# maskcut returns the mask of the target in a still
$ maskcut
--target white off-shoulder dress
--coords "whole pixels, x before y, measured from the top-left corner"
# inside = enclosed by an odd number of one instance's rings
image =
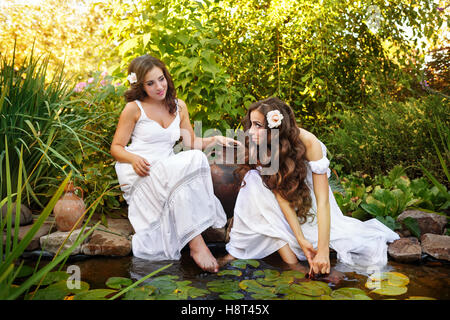
[[[226,215],[220,201],[214,194],[210,167],[206,156],[201,150],[192,150],[175,153],[173,147],[180,137],[180,119],[178,101],[175,119],[167,128],[163,128],[159,123],[147,117],[139,100],[135,100],[141,113],[133,131],[130,145],[126,146],[126,150],[144,157],[150,164],[149,175],[144,177],[137,175],[130,163],[116,162],[115,168],[124,198],[128,205],[128,217],[135,231],[132,240],[132,250],[134,256],[149,260],[178,260],[181,256],[180,251],[186,244],[209,227],[220,228],[226,224]]]
[[[227,251],[233,256],[240,259],[261,259],[275,252],[287,244],[301,261],[306,259],[272,191],[264,185],[258,169],[249,170],[244,178],[245,186],[241,188],[238,194],[234,211],[234,221],[230,233],[230,239],[226,246]],[[352,266],[382,266],[387,264],[387,244],[399,238],[395,232],[376,219],[365,221],[343,215],[329,186],[330,220],[330,247],[336,251],[338,260],[343,263]],[[307,162],[307,175],[306,182],[311,192],[312,206],[310,212],[314,214],[314,219],[308,218],[308,221],[301,225],[302,232],[307,240],[317,249],[318,241],[317,206],[313,186],[312,173],[330,175],[329,162],[325,145],[321,142],[323,158],[319,160]]]

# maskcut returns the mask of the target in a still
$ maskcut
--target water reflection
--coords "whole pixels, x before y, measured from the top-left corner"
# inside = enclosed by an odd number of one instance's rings
[[[391,298],[403,299],[413,296],[425,296],[443,300],[450,300],[450,263],[430,259],[417,264],[404,264],[391,261],[384,267],[376,270],[349,266],[337,261],[336,257],[332,255],[330,260],[332,269],[342,272],[345,277],[338,283],[327,283],[333,290],[343,287],[350,287],[359,288],[367,292],[371,298],[378,300]],[[81,270],[81,280],[89,283],[91,289],[104,288],[107,280],[111,277],[126,277],[136,281],[154,271],[172,263],[172,266],[160,272],[157,276],[166,275],[173,275],[178,276],[180,281],[187,280],[192,281],[191,285],[200,288],[206,288],[206,283],[210,281],[220,279],[218,275],[205,272],[199,268],[189,256],[189,252],[184,250],[180,261],[150,261],[131,256],[125,257],[71,257],[62,270],[66,270],[69,265],[78,265]],[[403,273],[410,278],[407,291],[404,295],[391,297],[378,295],[370,292],[364,287],[368,276],[375,271],[384,272],[390,271]],[[280,271],[289,270],[287,266],[276,253],[261,260],[258,269],[276,269]],[[210,249],[217,258],[226,253],[223,247],[218,246]],[[251,279],[254,269],[248,267],[243,273],[241,279]],[[30,256],[26,260],[26,264],[32,266],[37,262]],[[46,265],[51,259],[42,259],[39,267]]]

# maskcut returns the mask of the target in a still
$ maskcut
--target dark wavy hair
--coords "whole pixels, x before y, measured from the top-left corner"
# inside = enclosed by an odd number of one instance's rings
[[[261,175],[264,185],[273,192],[276,191],[285,199],[289,202],[291,206],[296,212],[301,224],[305,223],[310,215],[311,201],[310,190],[306,184],[306,176],[307,174],[305,153],[306,149],[299,137],[299,129],[296,123],[294,112],[286,103],[275,97],[272,97],[267,99],[255,102],[249,108],[246,115],[243,120],[244,131],[247,132],[251,126],[250,114],[256,109],[263,114],[265,119],[264,126],[267,131],[267,146],[268,152],[272,159],[274,155],[279,157],[279,169],[275,174],[269,175]],[[279,144],[275,150],[271,150],[271,130],[268,126],[266,115],[270,110],[279,110],[283,116],[281,126],[277,127],[278,131],[274,131],[274,135],[278,133]],[[259,152],[250,150],[248,134],[246,135],[245,144],[245,163],[238,166],[234,173],[241,183],[245,175],[250,169],[255,169],[258,164],[250,164],[249,160],[251,152],[256,152],[257,156]],[[270,166],[270,164],[261,165],[261,167]]]
[[[136,74],[137,82],[130,84],[130,88],[123,94],[127,103],[136,100],[142,101],[147,95],[144,89],[144,80],[147,73],[155,67],[159,67],[163,72],[168,84],[165,100],[165,104],[171,114],[176,113],[176,90],[171,76],[163,62],[157,58],[147,54],[146,55],[140,56],[132,60],[128,68],[128,74],[134,73]]]

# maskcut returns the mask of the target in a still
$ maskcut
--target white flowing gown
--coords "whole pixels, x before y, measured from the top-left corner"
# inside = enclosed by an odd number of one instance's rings
[[[176,154],[173,149],[175,143],[180,137],[180,119],[178,101],[177,106],[176,117],[168,127],[164,128],[157,122],[148,118],[145,113],[139,100],[135,100],[141,112],[133,132],[130,145],[124,148],[128,151],[144,157],[150,164],[149,175],[144,177],[137,175],[130,163],[116,162],[115,167],[123,195],[128,205],[128,217],[135,231],[132,240],[132,250],[134,256],[149,260],[178,260],[181,256],[180,251],[186,244],[209,227],[220,228],[226,224],[226,215],[220,201],[214,194],[210,167],[206,155],[200,150],[182,151]]]
[[[233,256],[240,259],[261,259],[273,253],[287,244],[301,261],[306,259],[272,191],[264,186],[259,170],[249,170],[244,178],[246,185],[239,190],[234,211],[234,219],[230,234],[230,240],[226,246],[227,251]],[[330,247],[336,251],[338,260],[343,263],[354,266],[382,266],[387,264],[387,243],[399,239],[399,235],[376,219],[372,219],[364,222],[357,219],[343,215],[329,186],[330,220]],[[330,175],[329,162],[326,156],[326,146],[321,142],[323,158],[319,160],[307,162],[307,176],[306,181],[309,188],[312,200],[312,206],[310,212],[314,214],[314,221],[309,220],[300,226],[306,239],[317,249],[318,241],[317,208],[315,195],[313,189],[312,173]]]

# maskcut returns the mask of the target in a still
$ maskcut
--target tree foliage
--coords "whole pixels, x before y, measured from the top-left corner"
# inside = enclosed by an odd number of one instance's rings
[[[101,32],[104,18],[103,6],[101,1],[83,0],[76,1],[72,0],[61,1],[57,0],[25,1],[12,0],[0,3],[0,51],[11,58],[15,40],[17,45],[15,57],[17,66],[23,64],[30,55],[34,43],[34,56],[51,54],[49,69],[50,77],[62,63],[66,63],[65,71],[71,73],[78,73],[97,68],[101,57],[100,50],[105,48],[106,44],[103,40]]]

